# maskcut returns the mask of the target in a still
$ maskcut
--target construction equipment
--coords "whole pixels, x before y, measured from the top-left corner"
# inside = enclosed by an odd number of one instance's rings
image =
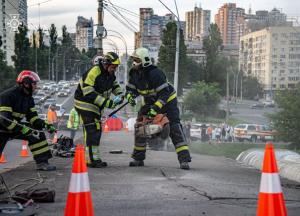
[[[149,118],[145,116],[142,116],[138,118],[136,123],[135,126],[135,136],[139,137],[148,138],[154,138],[159,137],[164,140],[168,138],[170,133],[170,128],[169,121],[166,115],[162,114],[158,114],[153,118]]]

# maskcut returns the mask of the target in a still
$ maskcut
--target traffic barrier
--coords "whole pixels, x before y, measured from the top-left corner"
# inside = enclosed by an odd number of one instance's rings
[[[85,151],[83,145],[77,145],[75,155],[69,189],[65,211],[65,216],[94,216],[94,212],[93,207],[91,195],[88,175],[86,163],[85,158]]]
[[[29,155],[27,147],[27,141],[23,140],[22,141],[22,148],[20,154],[21,157],[29,157]]]
[[[260,190],[259,194],[257,212],[257,216],[286,216],[287,212],[282,191],[281,186],[276,160],[274,149],[272,142],[267,142],[265,149],[261,181],[260,184]]]

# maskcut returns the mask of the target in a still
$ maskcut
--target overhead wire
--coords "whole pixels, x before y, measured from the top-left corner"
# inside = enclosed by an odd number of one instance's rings
[[[137,30],[135,27],[136,26],[133,26],[131,22],[133,21],[129,22],[128,18],[123,15],[115,6],[116,5],[112,4],[110,0],[108,0],[110,4],[111,4],[113,9],[127,22],[130,26]]]
[[[121,19],[119,18],[121,17],[117,17],[119,16],[115,14],[109,7],[105,7],[106,10],[117,20],[121,23],[127,28],[131,31],[134,32],[136,32],[136,30],[130,26],[125,22]]]

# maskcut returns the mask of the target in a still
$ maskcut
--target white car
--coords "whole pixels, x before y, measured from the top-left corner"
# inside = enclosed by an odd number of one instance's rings
[[[201,139],[201,133],[202,127],[201,129],[202,124],[198,123],[199,124],[193,124],[191,125],[190,134],[191,138],[200,139]]]
[[[63,106],[62,104],[56,104],[56,108],[57,116],[59,117],[63,116],[66,112],[66,110]]]

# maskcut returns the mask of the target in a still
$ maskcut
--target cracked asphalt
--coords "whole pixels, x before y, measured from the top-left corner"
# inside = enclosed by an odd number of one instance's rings
[[[147,157],[145,161],[145,167],[128,167],[133,143],[133,133],[119,132],[111,132],[103,135],[101,143],[103,159],[108,162],[109,167],[101,169],[89,169],[89,177],[95,215],[108,216],[116,215],[145,216],[170,216],[178,215],[187,216],[191,215],[230,216],[255,215],[261,174],[259,171],[242,165],[233,160],[222,157],[216,157],[192,154],[191,171],[180,170],[175,152],[147,151]],[[37,187],[48,187],[56,190],[56,203],[39,204],[39,215],[46,216],[63,215],[68,189],[72,164],[72,159],[56,158],[51,161],[58,165],[58,170],[50,173],[40,172],[45,182]],[[300,187],[297,183],[281,179],[284,195],[289,216],[300,216]],[[32,161],[22,166],[2,174],[10,187],[21,182],[25,179],[38,177]],[[110,154],[110,150],[122,150],[123,154]],[[30,185],[34,181],[29,181],[17,189]]]

